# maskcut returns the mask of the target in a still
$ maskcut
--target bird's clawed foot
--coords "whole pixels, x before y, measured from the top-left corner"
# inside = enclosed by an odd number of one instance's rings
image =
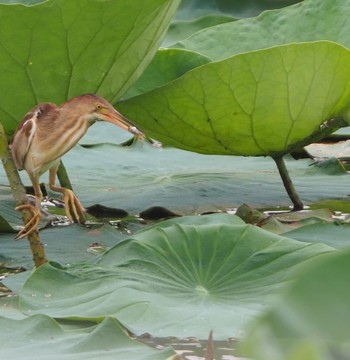
[[[37,227],[40,221],[41,217],[40,213],[38,209],[32,205],[28,204],[24,204],[16,207],[15,210],[18,211],[25,209],[26,209],[30,212],[32,216],[30,220],[25,225],[23,229],[17,234],[16,238],[17,240],[22,239],[27,236],[28,236],[38,229],[37,228]]]
[[[84,223],[86,220],[85,212],[85,208],[82,205],[79,200],[75,195],[72,190],[68,189],[64,189],[63,192],[63,198],[65,205],[66,214],[70,221],[73,222]]]
[[[62,189],[63,197],[67,218],[72,222],[84,223],[86,221],[85,210],[81,203],[72,191],[68,189]],[[30,204],[24,204],[16,207],[15,210],[20,211],[26,209],[32,214],[31,219],[27,222],[22,230],[17,234],[16,239],[22,239],[30,235],[37,230],[38,225],[41,219],[41,215],[40,210],[36,207]]]

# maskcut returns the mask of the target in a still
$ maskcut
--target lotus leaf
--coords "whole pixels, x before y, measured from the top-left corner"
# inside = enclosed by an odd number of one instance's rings
[[[305,0],[297,4],[278,10],[267,11],[256,17],[219,25],[199,31],[189,38],[179,42],[173,46],[191,50],[207,56],[215,60],[223,59],[241,53],[271,47],[276,45],[322,40],[330,40],[350,48],[350,39],[349,35],[350,25],[348,20],[350,15],[350,0]]]
[[[210,14],[191,21],[173,21],[170,26],[168,31],[162,44],[162,46],[167,47],[173,44],[177,41],[179,41],[188,37],[194,33],[204,28],[236,20],[234,18],[225,14],[220,15]]]
[[[141,76],[132,86],[125,95],[126,98],[138,95],[147,92],[163,85],[181,76],[191,69],[210,62],[210,59],[204,56],[194,52],[177,49],[159,49],[150,64]]]
[[[319,131],[325,121],[336,116],[346,116],[349,107],[350,51],[337,44],[325,41],[320,42],[291,44],[237,55],[222,61],[206,64],[188,72],[180,78],[162,87],[120,103],[120,109],[149,135],[167,144],[188,150],[209,154],[256,156],[285,154],[294,148],[305,144],[306,139]]]
[[[192,18],[209,14],[231,14],[239,17],[254,16],[260,13],[261,11],[273,8],[274,9],[282,7],[301,1],[302,0],[285,0],[281,1],[271,0],[238,0],[234,1],[228,0],[211,0],[207,1],[199,0],[183,0],[176,14],[176,19],[188,20]]]
[[[140,2],[123,0],[49,0],[33,6],[13,5],[0,5],[0,67],[2,71],[0,110],[0,118],[8,135],[12,134],[17,124],[28,110],[38,103],[46,101],[61,103],[71,97],[88,92],[97,93],[111,101],[118,99],[137,78],[151,60],[160,43],[179,2],[167,0],[149,0]]]
[[[107,316],[114,316],[129,329],[138,334],[147,332],[155,336],[195,336],[205,339],[212,328],[216,339],[224,339],[232,336],[241,338],[244,325],[268,304],[274,301],[275,297],[294,276],[295,270],[309,261],[335,250],[323,244],[307,244],[275,235],[250,225],[245,225],[241,219],[227,214],[217,214],[204,216],[192,216],[165,221],[138,233],[132,238],[123,241],[104,254],[96,264],[78,264],[66,268],[50,263],[38,268],[26,282],[20,294],[21,309],[30,314],[41,313],[61,318],[101,319]]]
[[[30,360],[46,359],[59,360],[73,358],[78,360],[83,359],[103,359],[107,360],[127,358],[131,358],[137,360],[163,360],[175,353],[169,348],[161,351],[149,347],[131,339],[126,332],[116,320],[111,318],[107,318],[99,324],[95,324],[87,322],[74,322],[63,325],[60,324],[50,317],[43,315],[35,315],[18,321],[0,316],[0,335],[2,340],[1,355],[3,359]]]

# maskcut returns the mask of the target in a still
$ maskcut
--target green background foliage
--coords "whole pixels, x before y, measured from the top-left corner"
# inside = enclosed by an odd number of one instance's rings
[[[324,259],[308,269],[288,290],[275,306],[268,311],[252,325],[245,344],[245,350],[255,359],[264,359],[268,358],[272,360],[287,359],[296,359],[300,360],[313,359],[349,359],[349,320],[350,313],[347,306],[350,299],[350,294],[346,285],[349,281],[349,266],[350,254],[347,250],[340,254]]]
[[[264,12],[257,17],[215,26],[206,28],[175,44],[172,46],[193,50],[209,57],[214,60],[220,60],[240,53],[267,48],[278,45],[300,42],[307,42],[321,40],[334,41],[349,48],[349,24],[347,20],[350,12],[349,0],[305,0],[295,5],[283,9]]]

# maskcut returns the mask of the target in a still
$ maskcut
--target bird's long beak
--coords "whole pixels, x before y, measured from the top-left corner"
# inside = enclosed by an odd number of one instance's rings
[[[131,133],[140,137],[144,137],[144,135],[141,131],[137,129],[135,125],[133,124],[126,118],[116,110],[112,111],[111,111],[104,113],[105,120],[116,125],[125,130]]]

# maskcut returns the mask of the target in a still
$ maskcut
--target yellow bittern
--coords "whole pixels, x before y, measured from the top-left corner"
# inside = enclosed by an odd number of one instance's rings
[[[17,238],[22,238],[30,234],[36,229],[41,217],[40,207],[43,196],[39,183],[39,177],[49,169],[49,186],[51,190],[62,193],[67,216],[71,222],[74,218],[79,222],[79,214],[83,214],[85,210],[78,199],[71,190],[54,185],[61,157],[73,147],[82,137],[93,123],[97,121],[106,121],[114,124],[138,136],[144,136],[139,130],[123,116],[113,108],[111,104],[104,99],[94,94],[85,94],[71,99],[59,106],[52,103],[43,103],[36,106],[28,112],[18,126],[13,138],[10,148],[17,168],[26,170],[33,185],[36,199],[36,207],[26,204],[18,206],[16,210],[27,208],[32,214],[32,218],[18,234]]]

